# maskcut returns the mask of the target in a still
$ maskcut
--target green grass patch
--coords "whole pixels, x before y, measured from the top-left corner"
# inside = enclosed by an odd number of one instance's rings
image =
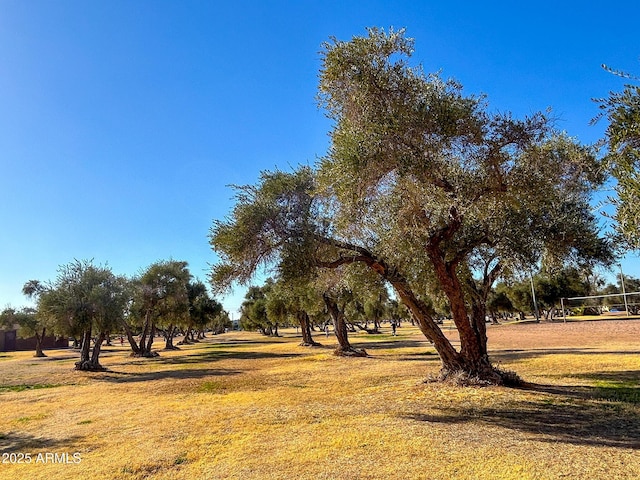
[[[228,386],[222,382],[218,381],[205,381],[198,387],[197,392],[200,393],[220,393],[228,391]]]
[[[180,465],[187,462],[187,459],[186,454],[182,453],[184,454],[177,456],[174,460],[173,464],[176,465]]]
[[[18,385],[6,385],[0,386],[0,393],[7,392],[21,392],[27,390],[36,390],[40,389],[55,388],[61,385],[55,384],[31,384],[33,385],[25,384],[20,384]]]
[[[43,414],[37,414],[39,415],[21,417],[16,419],[16,422],[21,423],[27,423],[38,420],[42,420],[46,418],[47,418],[47,416]]]
[[[595,383],[596,391],[596,395],[600,398],[610,401],[622,402],[634,404],[640,404],[640,386],[637,382],[627,381],[598,381]]]

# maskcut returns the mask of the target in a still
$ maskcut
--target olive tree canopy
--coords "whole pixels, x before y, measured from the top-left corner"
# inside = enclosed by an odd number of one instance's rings
[[[38,314],[55,326],[55,330],[71,335],[82,334],[81,358],[76,364],[77,370],[102,370],[99,359],[102,344],[108,332],[117,327],[123,318],[129,297],[125,287],[126,280],[115,275],[108,266],[96,266],[90,261],[75,261],[60,267],[56,281],[41,285],[37,298]],[[95,333],[93,348],[90,352],[90,343]],[[28,283],[25,287],[25,293],[30,288]]]
[[[367,35],[345,42],[334,39],[324,45],[318,98],[334,122],[330,150],[314,169],[305,166],[292,173],[263,173],[257,186],[239,187],[235,209],[227,220],[215,222],[210,241],[222,260],[212,271],[213,285],[226,286],[233,280],[246,281],[260,265],[276,265],[285,276],[296,270],[312,275],[315,268],[335,269],[355,262],[366,266],[390,284],[442,358],[442,378],[461,372],[497,384],[509,379],[489,362],[485,322],[487,297],[495,281],[507,271],[532,265],[543,260],[548,264],[610,260],[610,246],[600,238],[589,204],[591,190],[603,180],[602,169],[593,152],[565,135],[556,133],[542,112],[519,120],[506,113],[491,113],[483,96],[465,95],[457,82],[440,78],[408,63],[414,43],[401,32],[370,29]],[[444,296],[460,336],[460,350],[454,348],[437,324],[437,319],[425,292]]]
[[[626,84],[621,92],[610,92],[607,98],[598,100],[602,111],[600,117],[605,116],[609,123],[606,130],[606,141],[608,148],[606,160],[613,176],[617,182],[615,188],[617,196],[611,200],[615,208],[615,213],[613,217],[618,238],[624,246],[634,249],[640,249],[640,89],[639,85]],[[628,79],[633,79],[630,75],[608,69],[618,75]]]

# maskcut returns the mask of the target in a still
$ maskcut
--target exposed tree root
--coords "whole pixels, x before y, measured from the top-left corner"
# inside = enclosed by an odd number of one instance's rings
[[[145,358],[154,358],[159,356],[159,353],[155,351],[151,351],[153,352],[133,352],[129,355],[132,357]]]
[[[75,363],[75,370],[84,371],[88,371],[99,372],[106,371],[107,369],[99,364],[94,364],[90,361],[79,361]]]
[[[339,347],[334,350],[334,355],[336,356],[359,357],[366,357],[368,356],[367,352],[363,349],[359,349],[353,348],[346,350],[342,349]]]
[[[520,387],[525,383],[515,372],[503,370],[495,367],[479,372],[470,372],[463,370],[451,370],[444,368],[435,376],[431,375],[424,382],[429,383],[440,382],[457,386],[465,386],[480,387],[496,385],[510,387]]]

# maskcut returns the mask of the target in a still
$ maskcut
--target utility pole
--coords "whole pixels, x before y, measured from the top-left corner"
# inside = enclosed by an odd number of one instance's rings
[[[537,303],[534,286],[533,279],[531,271],[530,272],[530,278],[532,295],[536,320],[538,323],[540,320],[539,313]]]
[[[620,273],[621,285],[623,296],[626,314],[627,317],[631,316],[630,315],[628,307],[626,294],[624,280],[624,275],[622,270],[622,266],[620,263]]]

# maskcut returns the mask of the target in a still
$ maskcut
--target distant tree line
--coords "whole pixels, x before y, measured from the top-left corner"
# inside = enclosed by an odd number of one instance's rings
[[[176,349],[172,341],[179,332],[184,336],[183,343],[196,342],[203,338],[207,330],[217,334],[231,326],[229,316],[220,303],[211,297],[203,283],[193,278],[188,269],[187,262],[170,260],[153,263],[137,276],[131,278],[115,275],[108,266],[95,265],[92,261],[75,261],[59,267],[57,279],[50,281],[30,280],[23,286],[23,293],[36,301],[36,307],[17,310],[8,307],[0,315],[0,322],[6,327],[18,326],[20,336],[36,336],[36,356],[43,356],[41,341],[46,332],[72,338],[75,346],[80,349],[80,358],[76,365],[77,370],[102,370],[99,360],[101,348],[115,336],[126,338],[134,356],[149,357],[158,355],[152,348],[156,335],[164,336],[164,349]]]
[[[288,288],[284,280],[268,278],[262,286],[251,285],[248,289],[241,307],[240,327],[244,330],[260,332],[264,336],[279,336],[278,329],[284,327],[302,328],[303,346],[320,346],[311,336],[311,331],[322,332],[328,324],[336,332],[340,327],[335,320],[341,316],[349,333],[365,331],[370,334],[383,333],[380,326],[392,322],[399,326],[405,321],[415,326],[415,321],[403,304],[398,302],[382,284],[378,291],[353,284],[333,294],[337,314],[332,317],[331,310],[325,301],[327,293],[317,288]],[[592,271],[568,267],[553,273],[541,271],[534,275],[516,276],[498,282],[488,295],[486,321],[493,323],[530,319],[536,315],[536,305],[540,320],[551,321],[562,317],[561,299],[587,296],[612,295],[599,299],[590,299],[573,308],[567,303],[566,314],[585,314],[598,308],[619,307],[624,304],[620,276],[617,284],[605,283],[604,279]],[[439,322],[453,318],[446,301],[435,301],[433,308]],[[627,292],[640,292],[640,279],[625,275],[624,281]],[[338,337],[338,354],[343,347],[344,338]],[[635,315],[638,306],[634,304],[628,308]]]
[[[250,286],[241,307],[240,327],[245,330],[257,331],[267,336],[278,336],[278,327],[291,327],[302,328],[302,346],[315,346],[319,345],[312,337],[311,331],[324,331],[330,324],[339,341],[336,354],[348,354],[352,349],[348,341],[347,332],[365,331],[370,334],[381,333],[382,322],[392,321],[397,324],[404,320],[413,322],[407,309],[390,297],[388,291],[380,281],[375,285],[364,285],[362,276],[353,278],[350,284],[344,283],[334,289],[324,289],[316,284],[299,284],[292,288],[282,279],[274,280],[270,278],[261,286]]]

